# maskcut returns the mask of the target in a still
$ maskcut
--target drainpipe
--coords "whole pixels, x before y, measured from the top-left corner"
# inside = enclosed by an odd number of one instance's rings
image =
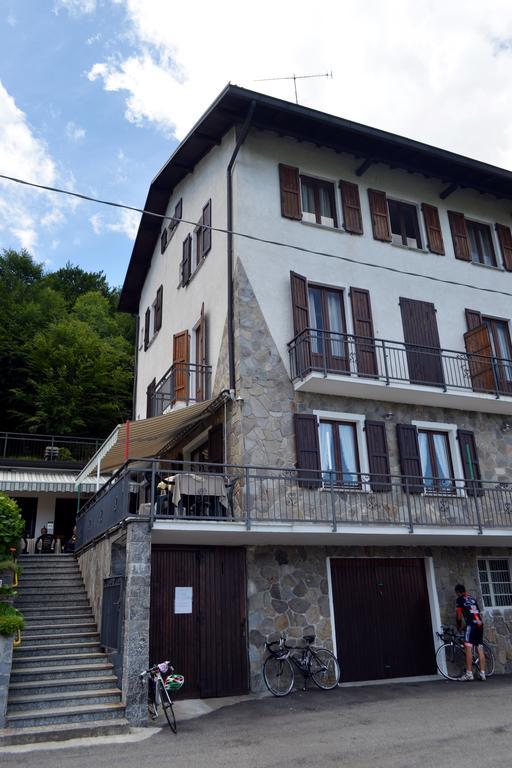
[[[136,328],[135,329],[134,359],[134,376],[132,394],[132,420],[136,421],[136,399],[137,389],[138,367],[138,342],[140,330],[140,322],[139,315],[134,315]]]
[[[228,325],[228,354],[229,376],[229,389],[234,392],[236,383],[234,353],[233,301],[233,205],[232,182],[232,169],[240,148],[248,134],[250,127],[256,104],[255,100],[252,100],[246,117],[238,136],[237,142],[227,168],[227,270],[228,292],[227,296],[228,302],[228,315],[227,319]]]

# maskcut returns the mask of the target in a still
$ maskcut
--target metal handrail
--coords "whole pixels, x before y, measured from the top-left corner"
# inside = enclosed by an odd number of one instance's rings
[[[54,435],[0,431],[0,453],[3,458],[27,458],[31,460],[48,459],[58,460],[58,448],[68,449],[73,461],[87,461],[103,443],[104,439],[65,435]]]
[[[186,362],[188,363],[173,363],[157,383],[152,398],[152,416],[161,415],[167,407],[178,401],[197,402],[208,399],[210,389],[212,366]]]

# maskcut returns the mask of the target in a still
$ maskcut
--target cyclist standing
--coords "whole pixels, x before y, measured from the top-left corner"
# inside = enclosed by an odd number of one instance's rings
[[[483,621],[480,614],[480,610],[477,601],[466,590],[464,584],[457,584],[455,587],[455,592],[457,596],[456,603],[456,623],[459,630],[462,628],[462,618],[465,622],[464,642],[466,661],[466,672],[457,680],[464,681],[473,681],[474,678],[472,670],[473,663],[472,654],[473,645],[477,647],[479,658],[479,672],[480,680],[486,681],[485,664],[485,659],[483,647]]]

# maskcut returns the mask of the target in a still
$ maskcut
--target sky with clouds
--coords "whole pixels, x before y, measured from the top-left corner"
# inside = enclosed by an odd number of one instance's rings
[[[150,181],[186,133],[228,81],[293,101],[293,82],[262,80],[281,76],[333,72],[333,78],[303,80],[298,82],[299,100],[302,104],[455,151],[512,170],[512,3],[508,0],[368,0],[325,0],[320,6],[303,0],[261,0],[257,5],[226,0],[179,3],[168,0],[0,0],[0,173],[137,206],[144,203]],[[112,284],[122,284],[138,222],[138,215],[0,181],[0,248],[26,248],[52,271],[69,261],[91,270],[104,270]]]

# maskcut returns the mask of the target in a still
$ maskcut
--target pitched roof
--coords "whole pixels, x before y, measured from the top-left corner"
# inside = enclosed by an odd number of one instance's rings
[[[159,214],[164,214],[173,189],[222,138],[231,127],[244,121],[252,101],[255,105],[252,125],[257,128],[271,130],[283,135],[307,141],[361,158],[361,167],[374,163],[382,163],[441,180],[444,185],[472,189],[501,198],[512,199],[512,172],[416,141],[303,106],[228,84],[195,125],[151,183],[144,209]],[[121,311],[137,313],[140,295],[162,227],[161,219],[144,213],[140,222],[118,306]]]

